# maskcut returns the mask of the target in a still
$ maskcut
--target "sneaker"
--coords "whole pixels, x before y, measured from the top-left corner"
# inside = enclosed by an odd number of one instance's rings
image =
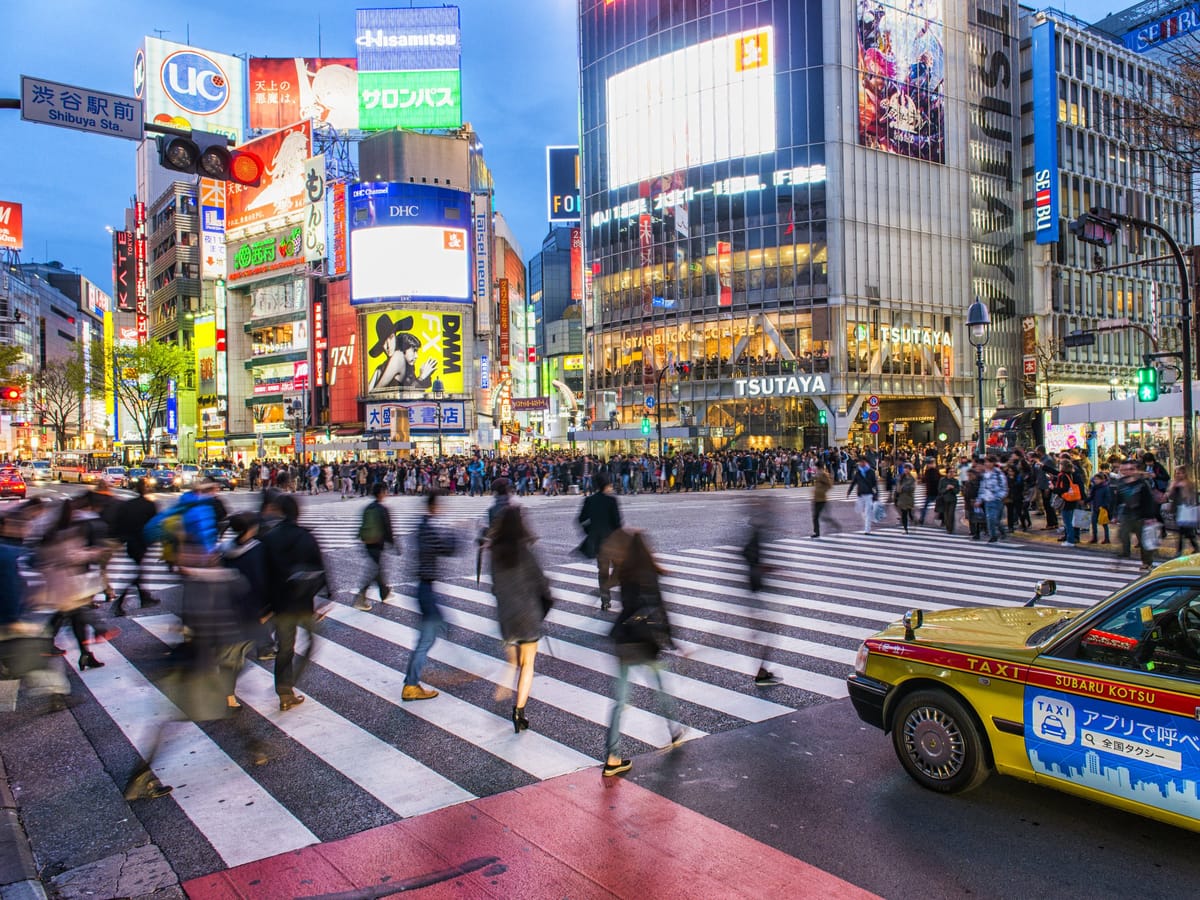
[[[1064,541],[1062,545],[1062,546],[1067,547],[1076,547],[1075,543],[1071,542]]]
[[[401,700],[406,702],[409,701],[433,699],[438,695],[438,691],[424,688],[419,685],[405,685],[402,690]]]
[[[603,768],[603,777],[612,777],[629,771],[632,767],[632,761],[627,759],[621,759],[617,764],[606,763]]]
[[[365,594],[360,593],[356,598],[353,605],[356,610],[368,611],[372,609],[372,603],[366,598]]]
[[[759,687],[777,685],[781,683],[780,679],[774,674],[764,669],[760,669],[754,680],[755,685]]]

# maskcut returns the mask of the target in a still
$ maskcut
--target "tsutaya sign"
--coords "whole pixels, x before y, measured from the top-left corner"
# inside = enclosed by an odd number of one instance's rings
[[[745,378],[734,380],[734,396],[739,397],[786,396],[819,394],[828,393],[828,387],[823,374],[800,374],[787,376]]]
[[[900,326],[888,326],[880,325],[877,331],[877,339],[882,343],[929,346],[935,348],[952,347],[952,339],[949,332],[942,332],[927,328]]]

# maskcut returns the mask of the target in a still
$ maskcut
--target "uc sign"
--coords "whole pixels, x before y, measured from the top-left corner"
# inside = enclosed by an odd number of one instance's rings
[[[166,94],[182,109],[201,115],[211,115],[223,109],[230,97],[230,87],[227,75],[217,63],[204,54],[190,50],[174,52],[165,58],[161,70],[161,80]]]

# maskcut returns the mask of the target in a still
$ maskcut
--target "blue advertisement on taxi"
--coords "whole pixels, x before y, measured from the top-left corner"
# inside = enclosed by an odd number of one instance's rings
[[[1104,793],[1200,820],[1200,721],[1154,710],[1032,687],[1025,694],[1026,748],[1032,768],[1039,774],[1083,785]]]

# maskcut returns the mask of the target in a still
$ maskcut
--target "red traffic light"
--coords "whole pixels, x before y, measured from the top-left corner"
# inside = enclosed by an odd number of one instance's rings
[[[678,368],[680,376],[685,378],[689,376],[691,368],[690,363],[683,362],[679,364]]]
[[[20,388],[12,386],[7,386],[0,389],[0,400],[8,402],[19,402],[22,398],[22,392]]]
[[[248,186],[256,186],[260,183],[264,168],[262,160],[255,154],[243,151],[232,151],[228,172],[228,180]]]

